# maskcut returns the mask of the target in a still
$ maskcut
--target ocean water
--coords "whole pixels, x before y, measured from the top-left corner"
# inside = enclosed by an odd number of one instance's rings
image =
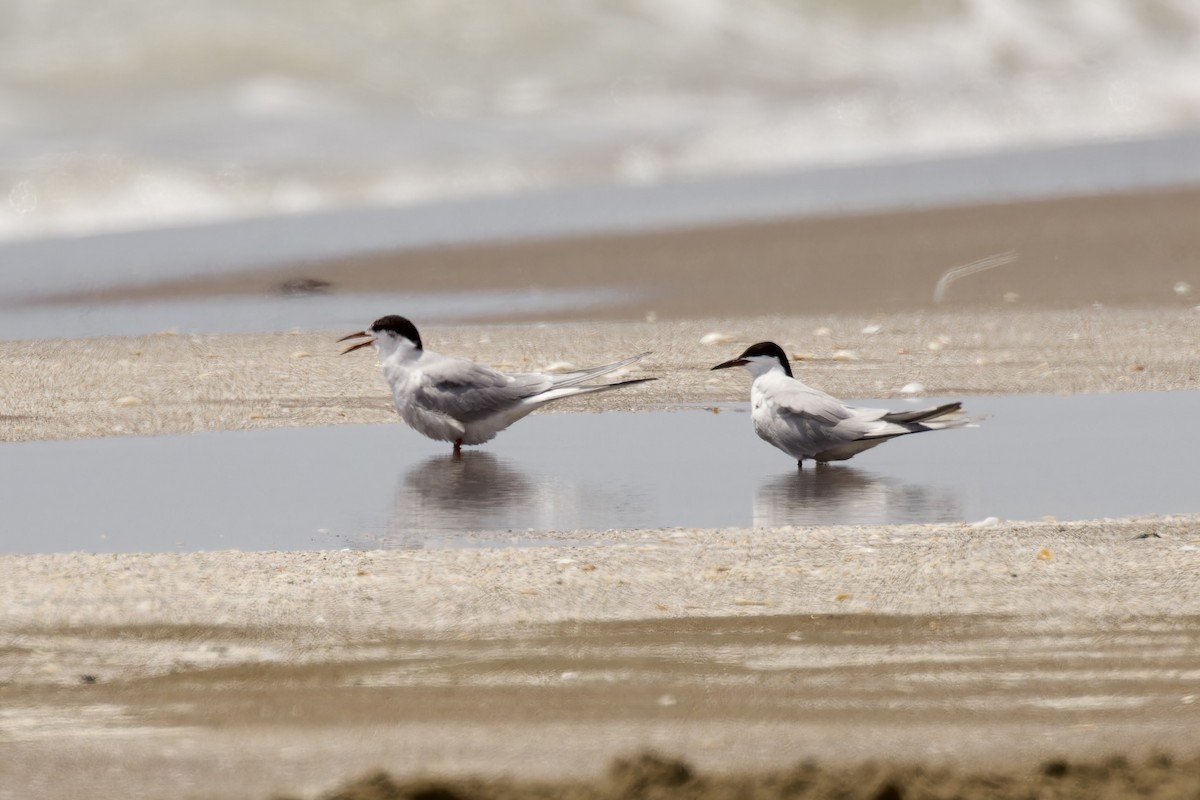
[[[1186,133],[1200,126],[1200,2],[1185,0],[517,0],[501,3],[364,0],[355,3],[221,0],[163,3],[156,0],[7,0],[0,5],[0,241],[29,240],[353,208],[396,207],[450,199],[587,185],[653,185],[674,180]]]

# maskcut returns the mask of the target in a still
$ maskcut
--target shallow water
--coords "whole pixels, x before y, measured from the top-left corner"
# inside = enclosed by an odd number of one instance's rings
[[[586,531],[627,528],[812,525],[978,521],[984,519],[1094,518],[1199,511],[1194,454],[1200,446],[1200,427],[1164,430],[1163,419],[1187,419],[1200,405],[1200,392],[966,398],[970,415],[987,417],[978,427],[904,437],[838,465],[797,471],[794,461],[756,438],[744,406],[631,413],[534,415],[455,461],[446,444],[432,442],[401,425],[343,426],[154,437],[7,444],[0,447],[0,477],[9,497],[23,499],[0,506],[0,552],[243,550],[497,545],[591,540]],[[905,400],[879,404],[902,408]]]

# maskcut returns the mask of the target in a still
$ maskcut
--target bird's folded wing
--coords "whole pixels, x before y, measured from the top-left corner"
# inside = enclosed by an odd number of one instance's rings
[[[449,415],[462,422],[470,422],[486,418],[519,405],[522,401],[551,387],[549,379],[545,376],[535,374],[510,376],[480,364],[463,359],[446,360],[433,368],[423,370],[420,383],[414,393],[414,401],[423,408],[431,412]]]
[[[776,405],[776,412],[782,424],[775,432],[776,437],[794,440],[794,449],[814,453],[859,439],[866,433],[866,429],[852,409],[830,395],[799,383],[796,387],[777,392],[772,399]]]
[[[833,426],[853,416],[854,410],[832,396],[796,381],[789,381],[789,387],[773,391],[771,399],[781,414],[793,416],[797,418],[810,420],[814,423],[829,426]]]

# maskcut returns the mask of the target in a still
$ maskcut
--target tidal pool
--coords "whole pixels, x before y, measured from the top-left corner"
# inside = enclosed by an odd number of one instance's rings
[[[1200,451],[1200,425],[1166,426],[1162,420],[1187,420],[1200,406],[1200,392],[965,397],[969,415],[984,418],[977,427],[902,437],[841,464],[797,471],[795,462],[755,437],[744,404],[628,413],[532,415],[484,446],[454,459],[447,444],[432,442],[401,425],[344,426],[0,445],[0,476],[8,498],[0,509],[0,552],[239,550],[475,546],[588,541],[586,532],[613,528],[738,527],[977,521],[993,516],[1005,519],[1082,519],[1200,511],[1195,452]],[[906,401],[862,401],[902,408]]]

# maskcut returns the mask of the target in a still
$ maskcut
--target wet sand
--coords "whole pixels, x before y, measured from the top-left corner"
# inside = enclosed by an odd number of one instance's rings
[[[599,775],[610,759],[649,748],[679,756],[705,771],[779,770],[811,757],[834,766],[878,758],[1021,774],[1052,758],[1142,757],[1153,751],[1190,755],[1200,699],[1196,693],[1200,627],[1200,516],[1104,522],[732,530],[612,531],[583,537],[576,547],[307,553],[210,553],[116,556],[74,554],[4,557],[5,648],[0,653],[6,778],[9,797],[140,796],[265,797],[281,791],[308,796],[376,767],[396,774],[506,775],[523,780],[566,780]]]
[[[1010,524],[980,530],[965,526],[638,532],[607,532],[573,548],[305,553],[203,553],[113,557],[73,554],[3,558],[6,648],[2,652],[6,787],[25,787],[11,797],[127,797],[131,786],[144,796],[255,797],[282,790],[307,795],[377,766],[397,774],[505,774],[523,779],[565,779],[599,772],[610,758],[649,747],[684,757],[704,770],[779,769],[809,757],[835,764],[882,758],[1000,770],[1027,769],[1047,759],[1189,751],[1196,718],[1197,648],[1200,644],[1200,517],[1119,522]]]
[[[637,320],[652,312],[660,319],[832,314],[871,315],[934,308],[934,288],[945,271],[995,254],[1014,253],[1014,262],[952,282],[942,302],[952,308],[1003,307],[1069,309],[1095,304],[1189,308],[1200,302],[1200,239],[1194,227],[1200,216],[1200,188],[1176,189],[831,217],[813,217],[640,233],[403,250],[335,261],[285,265],[280,268],[72,295],[59,295],[57,299],[134,300],[276,292],[287,281],[311,279],[327,282],[335,292],[435,292],[535,287],[545,289],[614,289],[629,291],[626,301],[585,312],[588,319]],[[555,315],[500,315],[492,320],[569,320],[582,315],[571,310]],[[1194,288],[1189,294],[1175,295],[1174,286],[1182,281]]]
[[[1200,641],[1200,516],[1127,520],[1003,522],[983,529],[964,525],[609,532],[581,535],[579,546],[496,550],[8,556],[0,559],[0,798],[314,796],[376,767],[398,776],[450,773],[561,781],[600,780],[611,759],[652,748],[711,774],[781,770],[812,757],[834,769],[880,758],[1028,776],[1049,759],[1141,758],[1156,749],[1193,757]],[[687,285],[688,300],[629,305],[618,316],[542,325],[421,326],[430,347],[518,370],[566,360],[583,366],[652,348],[639,373],[661,378],[641,388],[561,405],[558,413],[745,399],[747,381],[706,369],[761,338],[776,338],[796,356],[799,377],[845,397],[894,397],[906,383],[921,382],[929,394],[1196,389],[1200,326],[1195,296],[1172,290],[1177,280],[1200,286],[1193,195],[1066,201],[1052,215],[1038,203],[901,218],[886,232],[867,219],[776,223],[733,230],[444,252],[479,267],[427,274],[477,289],[491,252],[499,265],[542,249],[547,272],[586,282],[599,262],[658,287]],[[178,336],[0,343],[0,437],[7,441],[358,422],[397,423],[372,357],[337,356],[336,331],[259,336]],[[953,285],[950,306],[890,301],[891,292],[861,292],[865,276],[927,295],[944,268],[1011,247],[1012,213],[1032,232],[1075,219],[1037,261],[1020,245],[1023,274],[1004,266]],[[835,287],[792,275],[789,293],[776,290],[779,264],[796,264],[799,244],[828,226],[853,248]],[[1137,307],[1092,304],[1138,286]],[[1135,205],[1142,234],[1127,226],[1119,249],[1110,238]],[[914,246],[926,271],[895,280]],[[739,261],[698,259],[722,241]],[[391,271],[352,271],[377,287]],[[557,261],[560,246],[595,255]],[[1194,774],[1194,762],[1175,761],[1172,776]],[[1154,469],[1154,464],[1126,464],[1114,453],[1114,469]],[[1163,769],[1158,761],[1139,763],[1139,776]]]

